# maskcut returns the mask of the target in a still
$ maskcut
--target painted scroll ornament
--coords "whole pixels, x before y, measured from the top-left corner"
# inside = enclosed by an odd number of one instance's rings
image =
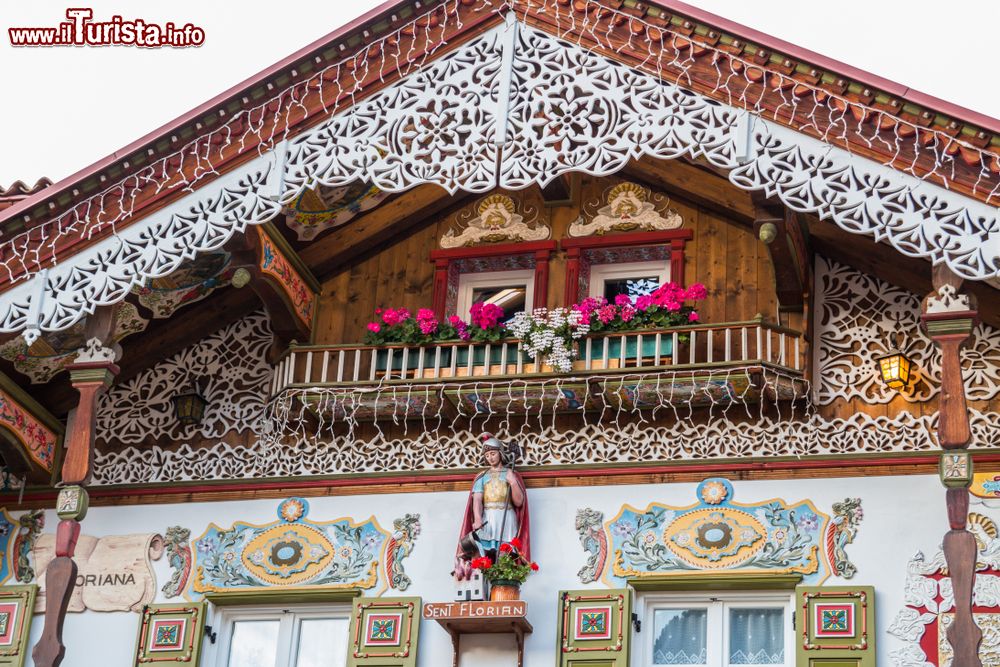
[[[679,228],[682,224],[681,216],[675,210],[667,210],[665,214],[658,211],[656,205],[649,200],[650,192],[645,188],[631,182],[623,182],[611,188],[607,195],[607,204],[599,209],[588,223],[583,216],[572,222],[568,230],[569,236],[579,237],[638,231],[659,231]]]
[[[194,542],[194,577],[192,588],[194,598],[208,592],[235,591],[253,591],[292,586],[298,590],[352,588],[370,589],[375,587],[385,573],[379,567],[382,562],[392,562],[386,585],[410,585],[401,562],[412,550],[412,543],[419,531],[419,517],[413,514],[403,518],[395,528],[400,537],[395,539],[379,525],[374,517],[358,522],[348,516],[321,523],[308,519],[309,503],[302,498],[288,498],[278,506],[278,521],[260,525],[236,522],[227,530],[213,524]]]
[[[802,574],[804,584],[817,585],[833,574],[848,578],[857,571],[846,554],[846,546],[852,542],[862,515],[859,499],[849,499],[835,504],[833,517],[819,511],[809,499],[791,503],[777,499],[748,504],[733,502],[734,488],[727,479],[709,478],[697,486],[697,504],[679,508],[652,502],[643,511],[625,504],[614,518],[604,522],[600,512],[589,508],[578,510],[576,524],[582,545],[589,555],[586,565],[579,572],[580,580],[586,584],[601,578],[611,587],[623,587],[627,579],[707,571],[736,570],[747,573]]]
[[[140,611],[143,606],[152,602],[156,593],[155,576],[151,562],[160,559],[164,549],[163,536],[153,533],[97,537],[80,534],[73,559],[78,565],[78,574],[68,608],[69,612],[82,612],[86,609],[94,611]],[[55,534],[42,534],[36,541],[33,554],[39,590],[35,605],[35,612],[44,612],[46,603],[45,571],[55,555]]]
[[[480,201],[476,210],[478,215],[470,220],[464,228],[457,232],[453,229],[449,229],[442,238],[440,242],[441,247],[447,249],[497,243],[510,243],[545,240],[549,238],[551,231],[549,227],[541,224],[532,224],[524,220],[523,216],[517,213],[514,200],[508,196],[500,194],[493,194]]]
[[[190,530],[179,526],[172,526],[167,529],[165,536],[165,544],[169,563],[172,570],[171,578],[161,589],[166,598],[171,598],[180,595],[186,587],[192,568],[192,553],[189,545],[190,535]]]

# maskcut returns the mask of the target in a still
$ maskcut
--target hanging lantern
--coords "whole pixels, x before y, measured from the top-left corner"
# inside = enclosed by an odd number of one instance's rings
[[[188,426],[200,423],[203,417],[207,403],[206,399],[198,392],[197,388],[193,388],[187,392],[175,395],[172,399],[174,405],[176,418],[181,425]]]
[[[889,353],[877,359],[883,382],[891,388],[898,390],[905,388],[910,383],[912,363],[909,357],[897,350]]]

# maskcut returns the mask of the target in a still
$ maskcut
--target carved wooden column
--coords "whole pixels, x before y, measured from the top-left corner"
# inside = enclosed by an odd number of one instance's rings
[[[69,418],[66,437],[67,449],[62,468],[62,483],[70,485],[61,489],[57,503],[57,512],[61,519],[56,534],[55,557],[45,570],[47,600],[43,633],[31,653],[36,667],[59,667],[65,655],[62,633],[66,612],[77,575],[77,567],[72,558],[81,529],[80,522],[85,517],[87,506],[87,494],[83,486],[89,482],[93,471],[94,446],[98,400],[120,371],[115,363],[115,351],[102,345],[100,338],[91,338],[75,362],[68,367],[72,384],[80,394],[79,403]]]
[[[446,315],[448,285],[449,261],[445,259],[434,260],[435,268],[433,290],[433,299],[432,308],[438,318],[443,319]]]
[[[534,293],[533,308],[543,308],[547,307],[549,272],[549,258],[552,250],[541,250],[535,252],[535,263],[536,261],[533,289]]]
[[[566,249],[566,265],[564,295],[564,304],[568,305],[578,302],[579,296],[579,288],[581,253],[580,247],[571,247]]]
[[[941,478],[946,487],[947,511],[950,529],[944,537],[943,548],[954,592],[955,620],[946,635],[954,651],[953,667],[982,667],[977,651],[983,635],[973,619],[972,604],[977,548],[974,535],[966,529],[969,504],[968,487],[972,479],[972,460],[967,449],[971,435],[961,364],[960,350],[976,325],[977,313],[970,297],[957,293],[962,281],[944,266],[934,268],[934,291],[924,301],[922,319],[928,334],[941,348],[941,391],[939,399],[938,427],[937,434],[942,449]]]

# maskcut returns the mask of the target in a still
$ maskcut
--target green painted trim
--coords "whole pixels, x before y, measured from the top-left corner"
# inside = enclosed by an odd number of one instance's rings
[[[318,296],[321,291],[321,285],[305,263],[301,259],[283,236],[271,222],[267,222],[262,225],[262,230],[281,251],[285,257],[293,266],[314,293]]]
[[[721,571],[712,573],[672,575],[661,575],[645,577],[633,577],[626,580],[631,587],[638,591],[693,591],[716,590],[794,590],[802,581],[802,574],[743,573],[736,571]]]
[[[61,436],[65,433],[65,425],[53,415],[49,411],[5,374],[0,373],[0,387],[20,404],[24,408],[49,428]]]
[[[33,647],[29,637],[34,618],[34,606],[38,587],[35,583],[27,585],[16,585],[0,586],[0,602],[12,602],[19,601],[22,605],[19,616],[21,625],[19,634],[17,632],[18,628],[14,628],[11,635],[12,641],[18,645],[18,653],[0,656],[0,667],[22,667]]]
[[[282,588],[276,588],[263,591],[230,591],[214,593],[208,593],[203,597],[216,606],[225,606],[259,604],[271,604],[321,602],[341,602],[350,601],[360,596],[363,592],[358,588],[299,590]]]

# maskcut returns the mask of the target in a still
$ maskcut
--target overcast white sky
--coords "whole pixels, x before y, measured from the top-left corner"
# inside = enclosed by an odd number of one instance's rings
[[[321,2],[246,0],[219,3],[205,0],[146,0],[142,2],[90,0],[95,20],[108,20],[114,14],[160,23],[194,24],[206,30],[205,45],[189,49],[143,49],[131,47],[11,48],[6,28],[25,26],[53,26],[65,18],[65,8],[82,4],[45,0],[6,1],[0,11],[0,65],[3,73],[0,113],[4,134],[0,160],[0,188],[20,179],[30,183],[44,174],[56,181],[91,164],[379,4],[376,0],[328,0]],[[995,117],[1000,117],[1000,91],[995,62],[996,29],[1000,22],[1000,3],[977,0],[951,0],[944,4],[922,0],[842,0],[838,3],[792,2],[785,0],[688,0],[699,7],[921,91]]]

